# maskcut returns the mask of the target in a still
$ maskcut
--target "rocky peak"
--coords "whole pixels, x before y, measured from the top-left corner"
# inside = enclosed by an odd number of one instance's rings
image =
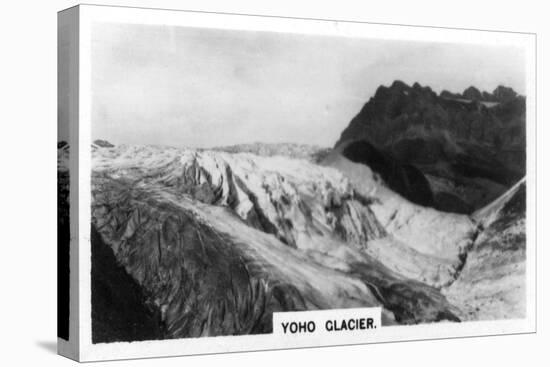
[[[423,86],[416,82],[411,86],[400,80],[396,80],[388,87],[382,85],[378,88],[374,98],[377,99],[382,99],[386,98],[390,96],[409,96],[416,97],[431,97],[436,95],[429,86]]]
[[[471,86],[464,90],[462,94],[458,93],[453,93],[447,90],[443,90],[439,95],[441,98],[458,100],[463,99],[472,101],[487,102],[491,102],[504,103],[512,101],[519,97],[520,97],[512,88],[499,85],[492,93],[485,91],[480,91],[475,86]]]
[[[462,97],[466,99],[477,101],[481,101],[483,98],[482,93],[476,88],[472,86],[471,86],[464,90],[463,94],[462,92]]]
[[[406,167],[412,174],[413,168],[419,169],[429,181],[435,200],[434,207],[440,210],[464,213],[469,213],[497,197],[507,187],[525,174],[525,99],[510,88],[502,86],[497,87],[493,93],[483,92],[473,86],[468,88],[461,94],[445,90],[438,95],[429,87],[414,83],[412,87],[400,81],[395,81],[389,86],[380,86],[374,96],[363,107],[343,132],[336,146],[342,148],[354,141],[362,140],[368,142],[374,149],[399,167]],[[410,190],[401,191],[388,179],[389,186],[415,203],[415,197],[407,194]],[[357,159],[370,162],[375,158],[370,150]],[[476,183],[477,178],[488,180],[486,187],[480,188]],[[460,185],[461,191],[452,189],[453,185]],[[379,167],[377,173],[383,176],[384,171]],[[427,201],[422,201],[422,205],[430,205]],[[465,193],[457,196],[456,192]]]
[[[509,101],[514,99],[519,95],[511,88],[500,85],[493,91],[492,95],[496,101],[503,102]]]
[[[390,88],[391,90],[400,91],[406,91],[410,89],[411,87],[407,85],[407,84],[400,80],[396,80],[391,84]]]
[[[441,99],[442,98],[451,99],[458,99],[463,98],[461,94],[459,93],[453,93],[447,90],[443,90],[440,94]]]

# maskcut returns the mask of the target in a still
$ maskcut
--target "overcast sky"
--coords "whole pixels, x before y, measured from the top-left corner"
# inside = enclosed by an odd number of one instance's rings
[[[235,31],[164,26],[102,24],[93,28],[92,65],[92,101],[93,138],[105,139],[115,143],[170,145],[174,146],[207,147],[253,142],[293,142],[332,146],[353,117],[374,93],[379,85],[389,85],[397,78],[411,85],[416,81],[439,92],[444,89],[459,93],[472,84],[482,90],[491,91],[500,84],[512,87],[523,95],[525,90],[523,54],[517,49],[460,44],[442,44],[243,31]]]

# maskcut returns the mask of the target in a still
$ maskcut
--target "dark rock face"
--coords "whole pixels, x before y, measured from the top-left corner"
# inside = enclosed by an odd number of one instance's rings
[[[469,205],[464,201],[457,196],[447,192],[442,191],[435,194],[434,197],[434,208],[445,212],[466,213],[470,213],[474,210],[473,206]]]
[[[96,229],[92,226],[91,236],[92,270],[91,279],[92,311],[92,342],[96,343],[120,341],[135,341],[161,339],[165,335],[164,327],[160,317],[160,312],[157,308],[146,305],[146,296],[142,289],[132,277],[127,274],[123,267],[119,265],[111,249],[102,240]]]
[[[498,86],[493,92],[493,99],[494,101],[505,102],[512,101],[518,97],[517,93],[511,88],[506,87],[502,86]]]
[[[440,97],[450,99],[459,99],[463,98],[462,94],[458,93],[453,93],[447,90],[444,90],[440,93]]]
[[[453,212],[468,213],[491,202],[525,174],[526,142],[525,119],[525,97],[517,95],[512,89],[500,86],[492,93],[482,92],[472,86],[460,94],[443,91],[439,96],[428,87],[423,87],[416,83],[411,87],[397,80],[389,87],[381,86],[343,132],[336,146],[346,146],[350,141],[363,140],[368,142],[380,153],[405,165],[415,166],[427,179],[434,197],[433,206],[439,209]],[[410,200],[415,201],[414,196],[409,196]],[[363,157],[364,161],[373,159]]]
[[[366,141],[356,141],[345,147],[343,155],[353,162],[365,164],[378,173],[391,189],[415,203],[425,206],[433,206],[434,200],[429,183],[421,172],[411,164],[401,163],[395,159],[389,154],[380,152],[371,144]]]
[[[464,91],[462,94],[462,97],[466,99],[477,101],[479,101],[483,99],[482,93],[476,88],[472,86],[471,86],[465,90]]]

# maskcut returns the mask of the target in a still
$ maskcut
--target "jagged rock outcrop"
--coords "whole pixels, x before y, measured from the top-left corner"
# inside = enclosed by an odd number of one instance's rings
[[[460,95],[445,91],[438,95],[428,87],[423,87],[416,82],[412,87],[396,80],[390,87],[381,86],[345,129],[336,145],[340,150],[353,141],[362,140],[372,145],[378,152],[403,165],[411,165],[421,171],[429,183],[433,198],[433,207],[440,210],[468,214],[486,205],[503,193],[515,182],[525,175],[526,140],[525,123],[525,97],[517,95],[512,89],[500,86],[492,93],[482,92],[473,87],[467,89]],[[409,200],[419,202],[414,196],[401,191]],[[390,187],[398,191],[393,184],[388,183]]]
[[[473,86],[471,86],[464,90],[462,94],[462,98],[463,98],[474,101],[481,101],[483,98],[482,92]]]
[[[443,90],[440,94],[440,97],[448,99],[460,99],[464,98],[462,94],[458,93],[453,93],[447,90]]]
[[[518,94],[511,88],[503,86],[499,86],[493,91],[492,95],[486,100],[490,100],[498,102],[503,102],[503,103],[515,100],[517,97],[518,99]]]
[[[159,314],[165,338],[211,335],[262,333],[271,332],[271,314],[276,311],[371,306],[383,306],[383,324],[429,322],[445,320],[458,321],[457,311],[437,289],[452,279],[460,262],[460,254],[468,245],[473,225],[467,217],[450,214],[438,217],[428,209],[411,204],[388,190],[380,202],[366,190],[358,190],[338,169],[280,156],[262,157],[253,154],[155,147],[118,146],[114,148],[97,148],[93,152],[92,197],[92,225],[119,263],[144,291],[148,307]],[[453,233],[436,233],[425,229],[438,224],[453,225]],[[404,264],[405,255],[410,256],[409,266]]]

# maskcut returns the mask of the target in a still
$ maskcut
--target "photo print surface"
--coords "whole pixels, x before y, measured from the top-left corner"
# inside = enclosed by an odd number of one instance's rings
[[[524,50],[510,46],[411,41],[289,33],[98,22],[91,29],[92,164],[91,179],[91,278],[92,342],[97,343],[271,333],[273,312],[371,307],[382,307],[382,326],[520,319],[526,316],[526,91]]]

